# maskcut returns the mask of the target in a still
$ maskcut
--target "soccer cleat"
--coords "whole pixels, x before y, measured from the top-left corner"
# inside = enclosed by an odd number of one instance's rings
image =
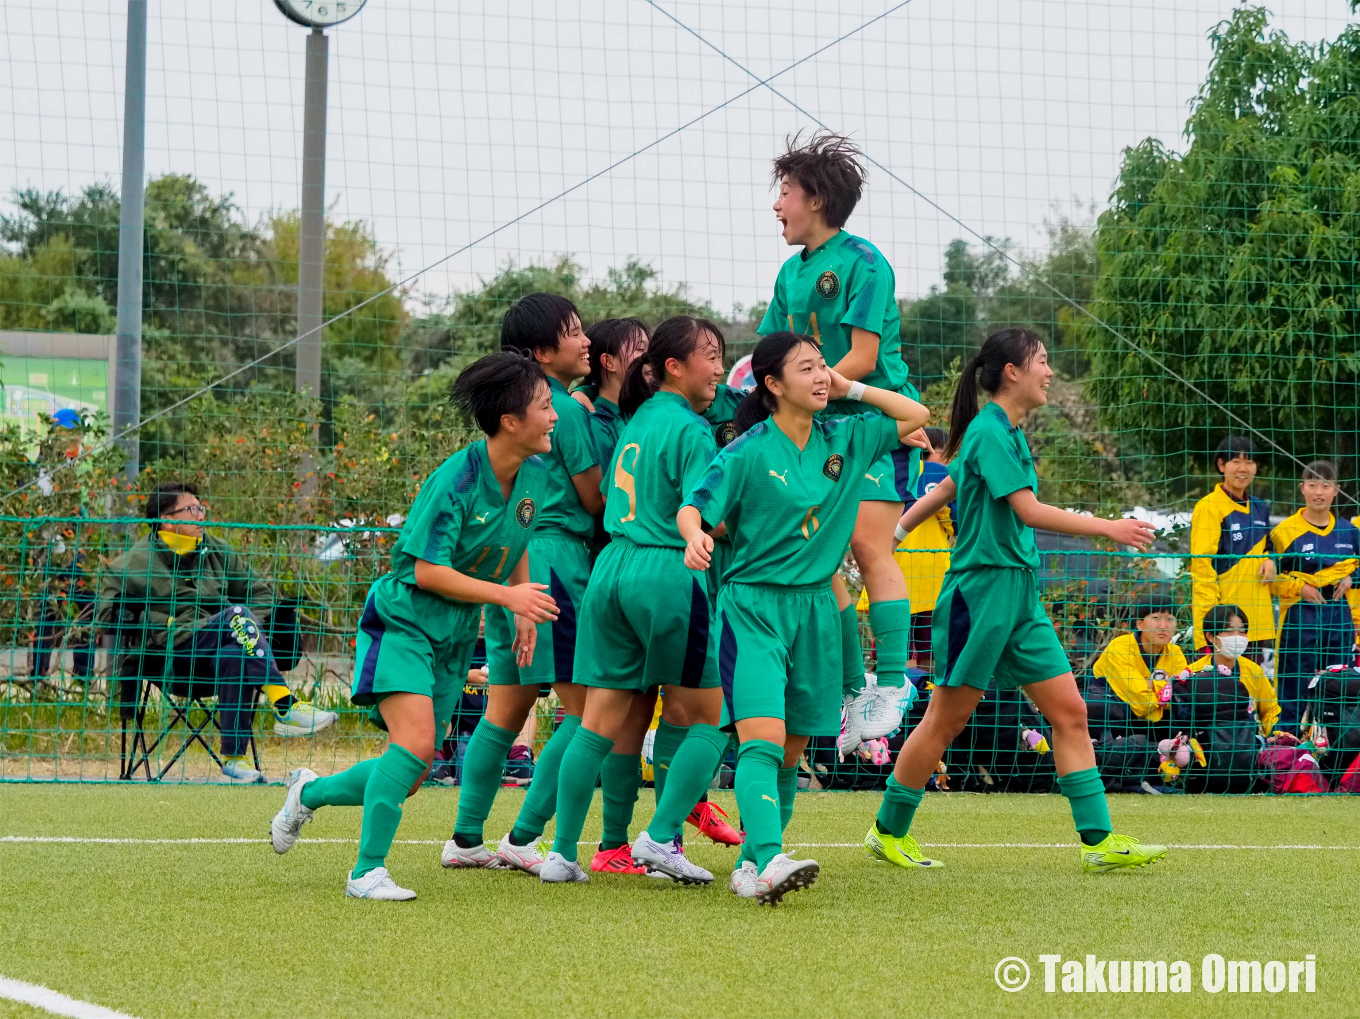
[[[311,821],[315,812],[301,803],[301,793],[304,786],[318,777],[313,771],[305,767],[294,770],[287,778],[287,791],[284,804],[274,817],[270,825],[271,845],[277,854],[286,853],[295,843],[303,825]]]
[[[840,731],[837,742],[838,751],[843,757],[852,754],[861,744],[861,706],[859,701],[863,694],[859,697],[852,694],[844,694]]]
[[[532,781],[534,770],[534,762],[529,747],[522,744],[514,744],[510,750],[502,780],[502,786],[526,786]]]
[[[776,906],[788,892],[810,887],[814,883],[819,873],[819,866],[815,860],[795,860],[790,855],[781,853],[775,856],[757,877],[755,898],[758,904]]]
[[[901,688],[876,685],[866,688],[866,692],[872,689],[874,699],[863,718],[860,735],[864,741],[884,738],[902,726],[904,716],[916,699],[917,692],[915,686],[909,682],[904,682]]]
[[[944,867],[942,863],[926,857],[919,845],[909,834],[896,838],[890,834],[879,832],[876,824],[871,826],[865,837],[863,845],[871,859],[890,863],[903,868],[932,868],[937,869]]]
[[[1112,833],[1096,846],[1081,846],[1082,870],[1087,873],[1104,873],[1125,868],[1143,867],[1161,860],[1168,852],[1167,847],[1155,845],[1141,845],[1138,840],[1131,837]]]
[[[638,837],[632,847],[631,856],[635,864],[641,864],[661,873],[682,884],[709,884],[713,879],[713,874],[689,861],[686,857],[679,837],[668,843],[656,842],[645,830]]]
[[[759,875],[755,864],[750,861],[743,861],[739,867],[733,870],[730,880],[729,888],[732,893],[742,898],[755,898],[757,893],[757,881]]]
[[[357,879],[351,877],[347,880],[345,893],[347,897],[380,901],[406,901],[415,899],[417,895],[414,891],[400,887],[393,881],[386,867],[378,867]]]
[[[284,736],[310,736],[327,728],[337,721],[339,713],[320,710],[309,704],[294,702],[286,713],[277,715],[273,733]]]
[[[458,846],[454,839],[450,839],[445,844],[441,853],[440,862],[443,867],[452,869],[463,868],[498,869],[508,869],[508,865],[498,854],[491,851],[483,844],[465,848]]]
[[[744,840],[743,835],[730,825],[726,812],[720,807],[708,800],[703,800],[697,804],[687,817],[686,822],[696,827],[700,832],[715,842],[730,846],[740,845]]]
[[[518,846],[511,842],[509,832],[500,842],[496,856],[511,868],[537,876],[543,864],[543,858],[538,849],[539,839],[532,840],[528,845]]]
[[[589,875],[580,867],[579,862],[567,860],[562,854],[550,851],[545,858],[539,872],[539,878],[542,883],[571,883],[586,882],[590,880]]]
[[[648,868],[635,862],[628,844],[608,850],[600,848],[594,855],[590,864],[591,872],[645,875],[648,873]]]
[[[249,766],[242,760],[229,758],[222,762],[221,769],[223,776],[232,784],[255,784],[265,782],[265,777],[261,772]]]

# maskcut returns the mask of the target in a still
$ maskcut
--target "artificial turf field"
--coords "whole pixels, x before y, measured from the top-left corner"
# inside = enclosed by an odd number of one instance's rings
[[[444,872],[437,859],[456,812],[456,790],[428,789],[410,801],[388,867],[421,897],[407,904],[345,900],[342,881],[355,855],[360,811],[325,808],[303,832],[308,842],[277,858],[264,839],[281,787],[0,785],[0,977],[35,984],[136,1017],[355,1017],[732,1016],[1200,1016],[1360,1016],[1360,805],[1348,798],[1113,797],[1117,829],[1180,847],[1155,868],[1101,877],[1080,874],[1074,841],[1066,801],[1058,796],[928,794],[915,831],[948,866],[935,872],[905,872],[870,862],[857,846],[878,803],[876,794],[802,793],[787,838],[823,865],[820,881],[773,910],[738,900],[725,889],[734,851],[689,837],[690,854],[719,877],[710,888],[689,888],[643,877],[599,876],[588,885],[546,887],[518,872]],[[1190,961],[1194,976],[1190,994],[1045,994],[1038,955]],[[1200,988],[1200,959],[1212,951],[1231,959],[1290,960],[1316,954],[1316,993],[1209,994]],[[1000,991],[992,972],[1006,955],[1026,959],[1034,977],[1018,994]],[[498,799],[487,835],[507,830],[523,794],[505,789]],[[150,842],[19,841],[15,838],[252,841]],[[50,1014],[0,999],[0,1017]],[[650,813],[650,791],[644,789],[633,830]],[[714,794],[735,816],[730,793]],[[597,812],[584,836],[599,835]]]

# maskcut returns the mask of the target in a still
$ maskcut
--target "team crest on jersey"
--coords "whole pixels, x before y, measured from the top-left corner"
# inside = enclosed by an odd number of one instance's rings
[[[823,467],[823,472],[824,476],[833,481],[838,481],[842,471],[844,459],[840,454],[832,454],[826,461]]]
[[[718,427],[716,433],[716,443],[719,448],[723,448],[732,442],[736,437],[737,433],[734,421],[727,421],[721,423]]]
[[[827,270],[820,275],[815,284],[815,288],[818,294],[828,300],[834,299],[840,292],[841,286],[838,276],[831,270]]]
[[[533,498],[525,497],[517,504],[515,514],[517,520],[522,527],[529,528],[535,518],[536,510],[536,506]]]

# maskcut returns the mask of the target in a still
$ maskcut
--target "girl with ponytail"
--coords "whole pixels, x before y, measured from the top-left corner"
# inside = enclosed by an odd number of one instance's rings
[[[590,368],[582,384],[572,391],[572,395],[591,411],[590,425],[600,449],[601,464],[610,462],[623,421],[619,404],[621,387],[628,369],[647,348],[650,338],[646,325],[639,318],[607,318],[596,323],[584,332],[590,343],[589,358]]]
[[[901,749],[877,818],[863,842],[872,857],[909,869],[940,866],[926,857],[908,831],[926,783],[950,743],[962,731],[982,697],[994,685],[1006,697],[1021,689],[1049,721],[1060,790],[1067,796],[1081,841],[1081,869],[1095,873],[1149,864],[1163,858],[1167,849],[1111,833],[1111,822],[1088,731],[1086,709],[1065,652],[1040,600],[1034,528],[1093,536],[1146,551],[1155,533],[1145,522],[1086,517],[1038,502],[1032,455],[1018,424],[1025,415],[1045,404],[1052,374],[1040,336],[1027,329],[1009,328],[991,334],[965,366],[951,405],[950,432],[946,447],[950,475],[903,514],[899,528],[908,533],[951,501],[956,501],[957,538],[932,620],[934,686],[925,715]],[[990,402],[979,408],[979,390],[992,396]]]
[[[733,557],[718,595],[719,667],[728,710],[740,743],[734,789],[748,836],[730,887],[738,896],[776,904],[787,892],[809,886],[819,873],[816,861],[792,859],[782,852],[782,831],[792,813],[799,757],[813,735],[835,736],[839,730],[842,680],[840,622],[831,583],[855,528],[863,472],[928,421],[927,408],[899,393],[847,380],[827,366],[814,339],[788,331],[764,336],[751,356],[756,387],[737,411],[740,436],[723,449],[680,507],[675,524],[687,544],[684,563],[692,569],[709,569],[714,545],[711,531],[725,524],[733,543]],[[828,417],[823,414],[829,400],[862,402],[870,413]]]
[[[564,754],[558,780],[555,841],[538,875],[546,884],[589,880],[577,859],[577,844],[601,770],[623,760],[637,767],[642,739],[653,712],[657,685],[667,685],[662,719],[684,735],[667,760],[658,749],[656,760],[657,813],[630,851],[626,831],[609,832],[590,870],[615,870],[609,859],[625,857],[631,866],[648,865],[683,883],[709,883],[713,875],[687,860],[681,848],[680,830],[711,780],[729,739],[719,728],[722,701],[710,607],[703,581],[687,568],[675,517],[685,493],[696,484],[717,453],[709,424],[699,415],[712,401],[723,370],[724,339],[716,327],[703,320],[682,315],[662,322],[646,350],[629,368],[618,396],[626,422],[606,471],[607,500],[603,523],[612,539],[600,554],[579,609],[574,679],[586,691],[582,722]]]

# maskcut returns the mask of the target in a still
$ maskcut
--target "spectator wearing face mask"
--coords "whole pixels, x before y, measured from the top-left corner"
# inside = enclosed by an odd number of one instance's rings
[[[1236,605],[1220,604],[1209,610],[1203,621],[1203,631],[1213,650],[1190,665],[1190,683],[1194,684],[1197,677],[1209,676],[1224,680],[1230,677],[1237,679],[1235,695],[1231,684],[1214,683],[1215,697],[1219,702],[1244,698],[1251,703],[1242,712],[1251,711],[1254,715],[1261,735],[1269,735],[1280,716],[1280,709],[1274,685],[1261,666],[1246,656],[1249,645],[1249,623],[1245,612]],[[1221,702],[1218,713],[1223,715]]]

